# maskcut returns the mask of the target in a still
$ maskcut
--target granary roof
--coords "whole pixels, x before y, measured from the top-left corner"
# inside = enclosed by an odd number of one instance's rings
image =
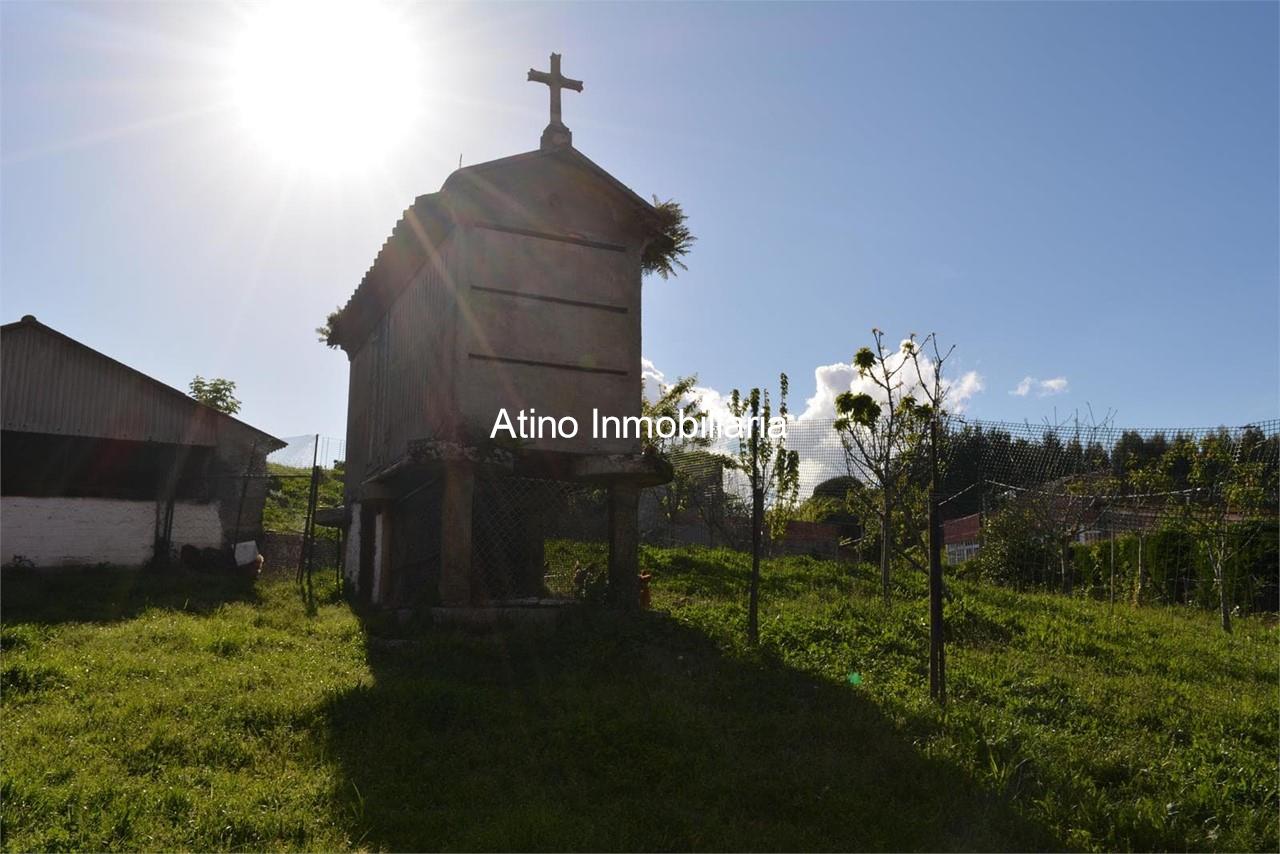
[[[286,445],[282,440],[191,398],[187,394],[108,356],[28,315],[17,321],[0,326],[0,340],[3,344],[3,381],[0,385],[2,429],[177,444],[216,445],[220,427],[243,433],[269,453]]]
[[[341,346],[349,351],[356,350],[420,268],[434,255],[453,229],[454,219],[445,211],[443,196],[438,192],[419,196],[404,213],[379,251],[372,266],[366,271],[354,293],[331,324],[329,343]]]
[[[656,221],[657,213],[651,204],[610,173],[572,146],[563,146],[552,149],[538,149],[461,168],[452,173],[442,186],[446,190],[465,176],[492,171],[524,163],[531,163],[550,158],[557,158],[577,166],[602,181],[609,187],[620,194],[640,210],[643,215]]]
[[[641,225],[656,228],[659,222],[657,213],[652,205],[571,145],[557,148],[535,150],[461,168],[451,174],[438,192],[418,196],[396,224],[353,294],[331,325],[329,342],[352,352],[358,348],[423,265],[429,261],[448,238],[454,226],[465,221],[450,205],[450,191],[460,191],[468,185],[482,184],[486,173],[554,159],[581,169],[636,210]]]

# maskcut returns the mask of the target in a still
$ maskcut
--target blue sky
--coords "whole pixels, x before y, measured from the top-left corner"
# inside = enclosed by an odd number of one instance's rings
[[[560,50],[566,74],[586,80],[585,93],[565,93],[565,116],[579,148],[638,192],[682,201],[699,241],[679,279],[644,284],[644,354],[669,377],[693,372],[717,390],[768,382],[788,371],[797,405],[815,391],[814,369],[849,360],[875,324],[892,336],[935,331],[957,347],[956,370],[978,372],[985,388],[967,402],[974,417],[1033,421],[1087,406],[1135,426],[1238,424],[1280,413],[1280,76],[1277,3],[1035,3],[788,5],[419,5],[395,9],[419,72],[405,94],[400,143],[360,162],[300,170],[254,138],[227,87],[238,39],[257,9],[237,4],[0,3],[0,314],[7,322],[27,313],[179,388],[197,373],[236,379],[246,419],[279,435],[345,432],[346,357],[317,343],[312,329],[351,292],[404,207],[418,194],[436,190],[453,168],[534,148],[546,119],[546,91],[523,78]]]

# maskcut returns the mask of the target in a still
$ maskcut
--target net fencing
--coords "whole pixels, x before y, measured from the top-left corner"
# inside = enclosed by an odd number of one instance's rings
[[[285,438],[285,446],[268,455],[265,475],[266,493],[263,508],[264,540],[260,547],[269,570],[284,569],[300,574],[322,567],[340,569],[343,558],[344,528],[332,514],[341,514],[344,502],[343,485],[345,440],[312,434]]]
[[[1072,588],[1077,582],[1114,597],[1116,584],[1143,597],[1206,602],[1225,571],[1241,581],[1241,598],[1265,608],[1276,606],[1277,511],[1280,506],[1280,419],[1236,427],[1129,428],[1079,419],[1053,424],[984,421],[951,415],[939,425],[937,496],[949,563],[961,563],[988,550],[981,562],[988,574],[1019,585]],[[837,553],[870,559],[877,553],[886,530],[900,555],[920,557],[925,540],[931,475],[928,431],[916,428],[893,443],[864,441],[850,432],[867,429],[828,418],[791,421],[785,443],[799,458],[799,483],[794,495],[768,492],[769,513],[782,523],[768,526],[767,545],[772,551],[819,553],[818,545],[838,542]],[[742,531],[749,531],[751,485],[742,465],[744,442],[724,438],[699,448],[680,448],[669,454],[677,473],[674,483],[657,489],[666,518],[662,541],[743,547]],[[890,524],[882,529],[886,488],[891,494]]]
[[[951,415],[942,420],[938,445],[938,500],[948,563],[959,563],[979,557],[996,580],[1032,587],[1080,584],[1093,591],[1180,601],[1206,601],[1214,581],[1211,549],[1230,554],[1244,599],[1269,608],[1277,593],[1267,579],[1276,574],[1275,524],[1280,503],[1280,418],[1236,427],[1133,428],[1076,419],[1062,423],[999,422]],[[885,529],[902,555],[921,554],[930,482],[928,431],[914,430],[881,460],[859,459],[859,446],[834,418],[790,419],[784,445],[799,461],[794,494],[767,491],[766,552],[874,561]],[[607,563],[608,490],[561,481],[503,476],[478,478],[473,500],[474,562],[492,599],[552,594],[586,596]],[[744,466],[746,442],[723,436],[710,442],[678,444],[663,450],[676,475],[670,483],[641,490],[639,517],[641,542],[660,547],[751,548],[751,483]],[[342,562],[342,529],[315,522],[342,510],[344,441],[313,435],[292,438],[269,458],[264,527],[301,547],[310,541],[312,564],[326,566]],[[411,499],[421,503],[422,531],[436,512],[428,490]],[[880,525],[885,484],[894,491],[890,525]]]
[[[312,434],[284,438],[285,447],[272,452],[267,459],[268,465],[281,469],[297,469],[301,475],[306,475],[314,464],[324,469],[340,469],[346,457],[346,443],[343,439]]]
[[[1189,443],[1198,446],[1208,439],[1222,439],[1233,456],[1233,465],[1258,463],[1272,476],[1280,453],[1280,418],[1238,427],[1188,428],[1134,428],[1073,422],[1057,425],[975,420],[951,416],[944,419],[940,444],[940,464],[943,476],[941,500],[976,509],[981,503],[977,495],[961,502],[961,494],[986,485],[990,490],[1035,488],[1067,478],[1110,474],[1127,482],[1130,475],[1159,460],[1175,447]],[[785,445],[799,454],[800,468],[799,494],[802,499],[812,495],[826,480],[856,476],[849,449],[833,418],[792,421],[788,426]],[[732,462],[739,456],[738,440],[722,437],[704,447],[679,447],[669,454],[677,468],[700,480],[713,479],[717,472],[724,473],[723,489],[742,497],[750,493],[747,478]],[[895,447],[893,453],[908,469],[907,474],[922,475],[908,467],[924,458]],[[1174,473],[1176,483],[1185,484],[1187,479]],[[1236,472],[1225,471],[1223,484]],[[1275,477],[1269,485],[1274,499]],[[1137,495],[1141,490],[1124,490]]]
[[[524,477],[479,478],[473,500],[473,563],[490,600],[550,596],[589,598],[589,585],[604,576],[608,555],[608,490],[565,481]]]

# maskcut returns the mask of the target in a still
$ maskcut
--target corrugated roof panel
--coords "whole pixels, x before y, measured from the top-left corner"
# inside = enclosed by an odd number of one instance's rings
[[[0,337],[0,418],[4,429],[55,434],[207,446],[216,445],[220,421],[224,427],[271,440],[272,448],[283,444],[263,432],[191,400],[187,395],[104,355],[30,318],[5,326]]]

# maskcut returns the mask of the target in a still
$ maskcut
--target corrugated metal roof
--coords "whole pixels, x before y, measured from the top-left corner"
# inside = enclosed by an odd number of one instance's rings
[[[0,327],[0,419],[3,429],[54,434],[206,446],[217,445],[220,432],[242,433],[246,442],[257,442],[266,453],[285,444],[267,433],[198,402],[182,392],[97,351],[29,317]]]
[[[340,313],[333,326],[331,340],[351,352],[356,351],[421,267],[438,251],[453,229],[453,220],[444,209],[443,199],[438,192],[418,197],[397,223],[354,293]]]

